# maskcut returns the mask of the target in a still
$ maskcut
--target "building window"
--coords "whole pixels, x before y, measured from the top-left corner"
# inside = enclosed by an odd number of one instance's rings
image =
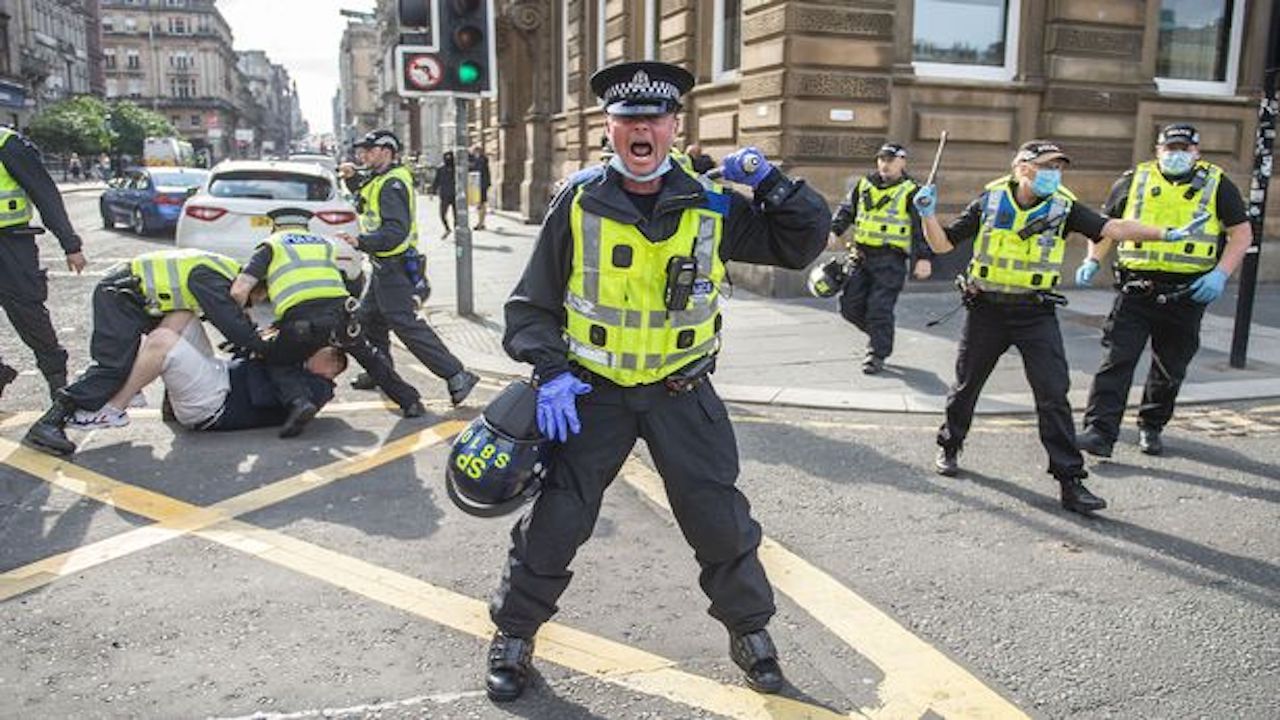
[[[736,76],[741,63],[741,0],[715,0],[713,34],[713,78],[718,80]]]
[[[177,98],[191,98],[195,96],[195,79],[191,77],[170,77],[170,96]]]
[[[126,68],[132,70],[140,69],[140,56],[138,50],[128,50],[126,53]]]
[[[130,79],[128,82],[128,96],[134,98],[142,96],[142,81],[139,79]]]
[[[1012,80],[1016,73],[1016,58],[1020,3],[1012,0],[916,0],[914,9],[913,58],[917,75],[1005,81]]]
[[[104,68],[108,70],[114,70],[117,66],[117,54],[115,49],[104,50]]]
[[[660,27],[659,0],[645,0],[644,7],[644,57],[648,60],[656,60],[659,52],[660,44]]]
[[[169,60],[170,66],[178,70],[189,70],[194,64],[192,55],[188,52],[178,52],[170,55]]]
[[[137,22],[135,18],[131,17],[127,17],[124,22],[125,27],[126,31],[130,31],[131,32],[137,30]]]
[[[186,19],[182,17],[169,17],[169,31],[173,34],[187,34],[187,28]]]
[[[113,32],[114,30],[115,19],[111,16],[105,16],[101,18],[101,24],[103,32]]]
[[[1161,0],[1159,18],[1156,65],[1156,83],[1161,92],[1179,92],[1205,94],[1234,94],[1242,34],[1244,1],[1238,0]]]
[[[191,127],[200,127],[201,123],[201,118],[199,114],[192,114],[190,117],[190,123]]]
[[[106,98],[113,98],[119,96],[119,81],[115,78],[107,78],[105,82]]]

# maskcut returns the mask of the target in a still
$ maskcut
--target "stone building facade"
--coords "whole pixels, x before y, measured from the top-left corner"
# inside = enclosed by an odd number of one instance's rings
[[[89,52],[98,32],[95,17],[96,0],[6,0],[0,7],[0,25],[4,25],[8,72],[0,72],[0,108],[4,108],[4,120],[24,125],[36,113],[50,105],[73,96],[91,92],[93,85],[93,59]]]
[[[1205,157],[1222,165],[1247,194],[1268,27],[1275,3],[1260,0],[584,0],[499,0],[499,96],[481,103],[473,131],[483,138],[493,162],[496,203],[535,222],[542,215],[553,180],[598,159],[604,119],[586,81],[598,67],[624,60],[655,58],[685,66],[698,78],[682,114],[682,143],[697,141],[716,158],[742,145],[756,145],[794,174],[806,177],[834,203],[856,177],[872,167],[874,150],[888,138],[910,145],[914,172],[924,176],[942,130],[949,139],[939,182],[944,212],[958,209],[991,179],[1007,172],[1014,149],[1024,140],[1045,136],[1062,142],[1075,160],[1066,180],[1084,200],[1098,206],[1113,180],[1131,164],[1150,156],[1159,125],[1184,119],[1200,126]]]

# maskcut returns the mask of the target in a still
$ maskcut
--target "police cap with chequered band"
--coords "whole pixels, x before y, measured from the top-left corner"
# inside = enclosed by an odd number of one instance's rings
[[[1200,137],[1197,129],[1193,125],[1186,123],[1177,123],[1165,126],[1160,132],[1157,139],[1157,145],[1163,146],[1171,144],[1200,145]]]
[[[680,97],[692,88],[695,81],[693,75],[681,67],[661,62],[644,61],[623,63],[601,69],[591,76],[590,84],[593,91],[603,104],[607,113],[614,115],[662,115],[675,112],[681,108]]]
[[[1045,140],[1032,140],[1022,144],[1013,159],[1012,164],[1016,165],[1022,161],[1039,165],[1054,160],[1060,160],[1070,164],[1070,158],[1057,143]]]
[[[904,145],[894,142],[886,142],[880,148],[876,154],[877,157],[881,157],[904,158],[908,156],[907,150]]]
[[[399,139],[393,132],[389,130],[381,129],[372,131],[364,135],[361,139],[354,143],[353,147],[360,148],[386,147],[396,153],[400,153],[401,145]]]

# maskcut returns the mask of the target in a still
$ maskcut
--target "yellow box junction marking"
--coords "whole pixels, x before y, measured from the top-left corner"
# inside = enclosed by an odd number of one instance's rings
[[[456,434],[465,424],[455,420],[410,436],[376,449],[203,508],[124,483],[0,438],[0,461],[56,486],[156,521],[159,525],[141,528],[0,575],[0,601],[46,584],[60,577],[189,533],[241,551],[456,630],[487,640],[494,628],[488,618],[487,603],[280,533],[232,519],[234,514],[252,511],[441,441],[443,425]],[[548,623],[539,631],[536,656],[604,682],[734,718],[786,720],[845,718],[851,716],[785,697],[761,695],[743,687],[723,684],[676,668],[678,662],[556,623]],[[279,485],[294,491],[276,490]]]
[[[880,706],[859,709],[866,717],[916,719],[931,710],[947,718],[1028,718],[1026,714],[943,654],[904,628],[890,617],[827,574],[766,536],[762,541],[759,553],[772,585],[789,597],[853,649],[879,667],[885,675],[878,692],[881,702]],[[622,479],[654,503],[670,512],[661,477],[632,455],[621,472]]]

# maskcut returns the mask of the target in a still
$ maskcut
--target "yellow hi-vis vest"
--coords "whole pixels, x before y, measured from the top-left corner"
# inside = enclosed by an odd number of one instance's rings
[[[279,231],[266,238],[262,244],[272,247],[272,259],[267,269],[267,292],[274,306],[276,319],[281,319],[290,308],[307,301],[330,298],[345,298],[349,294],[340,271],[336,263],[334,246],[326,238],[304,232]]]
[[[33,215],[30,200],[26,192],[11,175],[6,167],[0,162],[0,228],[24,225],[30,222]],[[0,147],[16,136],[15,132],[6,128],[0,128]]]
[[[904,179],[892,186],[885,188],[878,188],[865,176],[859,180],[856,195],[859,204],[855,219],[853,243],[870,247],[890,247],[909,252],[911,240],[911,219],[909,214],[908,197],[917,186],[911,179]]]
[[[232,281],[240,271],[240,265],[235,260],[217,253],[188,249],[174,249],[145,253],[134,258],[130,263],[130,273],[140,281],[140,288],[145,300],[147,313],[157,317],[176,310],[188,310],[202,316],[203,312],[198,301],[189,289],[189,276],[196,267],[206,267]]]
[[[1010,186],[1011,176],[1005,176],[987,185],[979,232],[975,241],[973,256],[968,269],[969,278],[979,289],[992,292],[1023,293],[1052,289],[1059,283],[1065,249],[1066,219],[1076,198],[1064,185],[1029,209],[1021,209]]]
[[[1217,263],[1219,241],[1223,228],[1217,214],[1216,194],[1224,173],[1220,167],[1203,161],[1197,162],[1189,183],[1176,185],[1168,181],[1159,170],[1157,161],[1140,163],[1135,169],[1126,202],[1124,217],[1159,227],[1174,228],[1182,227],[1200,214],[1208,214],[1209,218],[1202,228],[1190,237],[1177,242],[1122,240],[1117,249],[1117,265],[1127,270],[1181,273],[1199,273],[1213,269]]]
[[[402,180],[407,190],[410,219],[410,226],[404,240],[390,250],[374,253],[378,257],[390,257],[402,254],[411,247],[416,247],[418,239],[416,204],[416,192],[412,175],[406,166],[398,165],[388,171],[373,177],[360,189],[363,210],[359,218],[361,233],[372,233],[382,226],[379,200],[382,187],[391,178]]]
[[[624,387],[656,383],[691,362],[717,350],[720,326],[719,295],[725,268],[718,253],[729,199],[719,185],[703,180],[708,196],[706,206],[684,210],[678,228],[670,237],[658,242],[649,241],[636,227],[586,212],[581,205],[582,187],[578,187],[571,210],[570,223],[573,240],[573,260],[565,298],[569,358],[583,367]],[[667,310],[665,300],[668,260],[680,256],[693,256],[698,266],[692,296],[684,310]]]

